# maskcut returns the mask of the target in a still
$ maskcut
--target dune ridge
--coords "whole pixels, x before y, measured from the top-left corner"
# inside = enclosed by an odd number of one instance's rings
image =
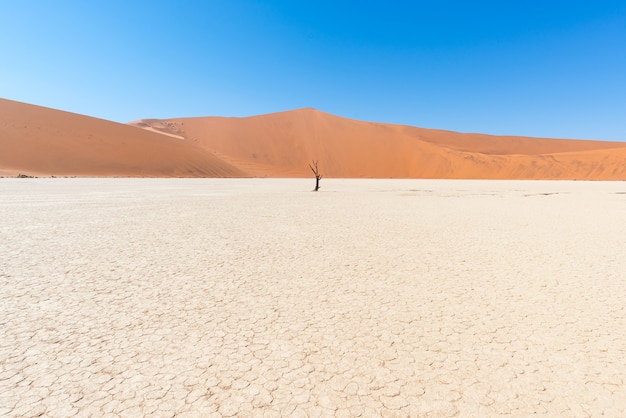
[[[390,124],[358,121],[340,117],[309,108],[243,118],[207,117],[170,119],[159,121],[158,129],[185,137],[202,147],[213,151],[256,176],[279,177],[298,177],[310,175],[308,164],[311,160],[319,160],[322,171],[327,177],[356,178],[529,179],[563,179],[618,180],[626,179],[626,143],[601,141],[536,138],[463,133]]]
[[[535,138],[464,133],[348,119],[309,108],[241,118],[229,117],[206,117],[159,119],[144,119],[122,124],[0,98],[0,175],[16,175],[20,173],[42,176],[125,177],[311,177],[308,163],[317,159],[324,177],[351,178],[532,179],[626,180],[626,143],[600,141]]]

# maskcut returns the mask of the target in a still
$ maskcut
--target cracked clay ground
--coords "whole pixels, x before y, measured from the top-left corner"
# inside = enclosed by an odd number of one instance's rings
[[[322,180],[320,193],[310,193],[315,179],[287,180],[78,179],[0,179],[0,416],[130,416],[179,417],[280,416],[483,416],[544,414],[550,416],[626,416],[626,183],[576,182]]]

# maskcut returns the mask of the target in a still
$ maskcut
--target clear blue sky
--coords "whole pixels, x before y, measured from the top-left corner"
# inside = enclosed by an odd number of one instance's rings
[[[308,106],[350,118],[470,132],[626,141],[626,1],[578,0],[419,1],[261,0],[150,1],[116,0],[0,0],[0,97],[52,107],[121,122],[142,118],[221,115],[247,116]]]

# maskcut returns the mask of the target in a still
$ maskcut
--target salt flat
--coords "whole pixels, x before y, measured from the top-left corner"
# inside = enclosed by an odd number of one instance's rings
[[[545,414],[552,416],[625,416],[626,410],[626,182],[594,182],[382,180],[322,180],[320,192],[312,193],[314,179],[0,179],[0,416],[400,416],[481,416]]]

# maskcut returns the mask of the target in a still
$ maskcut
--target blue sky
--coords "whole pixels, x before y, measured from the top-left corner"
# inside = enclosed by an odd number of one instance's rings
[[[159,118],[190,116],[247,116],[308,106],[350,118],[468,132],[626,141],[626,1],[531,1],[362,1],[220,0],[140,1],[0,0],[0,97],[42,105],[121,122],[150,117]]]

